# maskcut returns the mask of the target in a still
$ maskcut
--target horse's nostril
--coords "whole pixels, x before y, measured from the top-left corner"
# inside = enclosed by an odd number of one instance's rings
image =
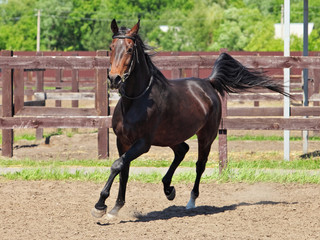
[[[121,81],[121,78],[118,74],[114,80],[115,83],[119,83],[117,82]]]
[[[110,87],[113,88],[118,88],[120,84],[121,80],[121,76],[117,75],[113,75],[109,74],[108,77],[110,83]]]

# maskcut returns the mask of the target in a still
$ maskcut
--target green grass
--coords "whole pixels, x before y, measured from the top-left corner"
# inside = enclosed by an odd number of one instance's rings
[[[21,135],[15,135],[14,137],[14,141],[25,140],[32,141],[36,139],[35,135],[33,134],[23,134]],[[0,133],[0,144],[2,144],[2,136]]]
[[[320,170],[320,159],[299,159],[292,161],[264,160],[240,160],[242,161],[233,160],[233,158],[229,158],[229,165],[231,168],[244,169],[282,169],[305,170]],[[25,168],[30,167],[74,167],[78,166],[87,167],[111,167],[113,160],[100,160],[96,159],[82,160],[69,160],[65,161],[57,160],[32,160],[27,158],[25,159],[18,160],[6,158],[0,159],[0,167],[21,167]],[[171,160],[161,159],[158,160],[138,158],[131,163],[131,167],[169,167],[172,161]],[[180,167],[195,167],[195,161],[183,161],[180,165]],[[218,164],[216,161],[206,163],[208,168],[214,168],[218,166]]]
[[[251,183],[258,182],[303,183],[311,183],[320,184],[320,159],[312,159],[304,160],[300,159],[288,162],[284,161],[265,160],[253,161],[248,160],[236,161],[230,160],[227,169],[220,175],[218,172],[218,168],[217,164],[211,164],[211,168],[214,168],[213,174],[209,175],[204,174],[202,178],[202,183],[215,182],[247,182]],[[104,161],[100,160],[81,160],[59,161],[37,161],[28,159],[22,160],[0,159],[0,166],[5,167],[19,167],[24,169],[20,172],[3,174],[2,177],[8,179],[17,180],[73,180],[86,181],[105,182],[108,176],[109,170],[102,169],[102,167],[110,167],[113,161],[108,160]],[[136,174],[130,176],[130,181],[139,181],[149,183],[160,183],[163,175],[157,172]],[[137,167],[169,167],[171,161],[163,160],[137,160],[130,166]],[[182,173],[174,175],[173,183],[190,183],[194,182],[196,174],[194,169]],[[94,167],[93,171],[84,172],[79,170],[74,173],[69,173],[68,168],[73,167]],[[195,162],[188,162],[185,164],[181,164],[180,168],[187,167],[195,167]]]
[[[73,167],[77,166],[88,167],[111,167],[113,160],[101,160],[95,159],[73,160],[62,161],[60,160],[32,160],[27,158],[18,160],[6,158],[0,159],[0,166],[3,167],[69,167],[73,166]],[[131,166],[136,167],[169,167],[172,161],[171,160],[161,159],[157,160],[140,158],[142,159],[137,159],[131,163]],[[195,162],[191,161],[184,161],[179,165],[182,167],[195,167]],[[212,163],[208,163],[206,167],[213,167],[218,164]]]
[[[255,135],[257,136],[252,135],[248,135],[238,136],[231,135],[227,136],[227,141],[283,141],[283,136],[273,136]],[[14,141],[25,140],[34,141],[36,138],[35,134],[28,134],[22,133],[24,134],[15,134],[14,137]],[[66,136],[71,137],[76,133],[72,132],[67,132],[61,129],[58,129],[54,132],[44,134],[44,137],[48,137],[57,135],[61,135],[66,134]],[[302,141],[302,137],[295,136],[291,136],[289,141]],[[320,141],[320,136],[309,136],[309,140],[312,141]],[[197,135],[194,135],[194,136],[189,139],[193,140],[197,139]],[[2,142],[2,136],[0,133],[0,145]]]
[[[249,160],[234,161],[230,160],[229,162],[229,166],[230,168],[243,169],[284,169],[289,170],[287,169],[296,170],[320,170],[320,160],[318,159],[300,159],[292,161],[287,161],[265,160],[261,160],[247,161]]]
[[[67,169],[51,168],[31,168],[27,169],[23,169],[22,171],[18,172],[4,174],[3,177],[10,180],[69,180],[90,181],[101,182],[105,180],[109,173],[110,172],[106,171],[105,172],[97,170],[91,173],[86,173],[83,171],[75,171],[75,173],[70,173]]]
[[[320,173],[313,174],[308,171],[291,171],[287,172],[279,170],[277,171],[257,171],[257,169],[234,169],[230,167],[220,175],[218,180],[221,182],[247,182],[251,183],[260,182],[266,182],[289,183],[297,183],[304,184],[308,183],[319,184],[320,182]]]
[[[212,168],[216,171],[211,175],[205,175],[201,178],[203,183],[210,182],[275,182],[288,183],[292,182],[301,183],[320,183],[320,158],[300,159],[298,155],[293,157],[291,161],[282,161],[282,154],[275,152],[261,152],[253,154],[249,152],[230,152],[228,155],[229,162],[228,167],[222,174],[218,174],[218,170],[217,153],[209,158],[206,168]],[[18,167],[24,169],[20,172],[3,174],[2,178],[10,179],[29,180],[73,180],[102,182],[106,181],[109,172],[101,167],[109,168],[112,164],[113,160],[84,159],[64,160],[57,159],[53,160],[12,159],[4,158],[0,158],[0,167]],[[195,176],[195,163],[196,157],[188,157],[180,164],[180,168],[187,167],[193,168],[191,172],[187,172],[175,175],[173,179],[173,183],[189,183],[194,182]],[[139,158],[131,163],[131,167],[153,167],[157,168],[162,167],[168,168],[172,161],[165,159],[161,159]],[[228,136],[228,141],[282,141],[284,137],[278,136],[256,136],[246,135],[244,136]],[[157,183],[161,182],[163,176],[156,172],[148,174],[138,174],[130,176],[130,181],[137,181]],[[91,172],[77,171],[71,174],[67,169],[71,167],[92,167],[97,169]],[[35,140],[35,134],[21,134],[15,136],[15,140]],[[71,138],[73,133],[69,134],[59,128],[57,131],[47,134],[46,137],[57,135],[66,134]],[[292,137],[291,141],[300,141],[301,137]],[[319,141],[320,137],[310,137],[310,140]],[[317,171],[315,174],[310,171]]]
[[[248,182],[246,183],[265,182],[292,183],[308,184],[306,183],[319,184],[320,182],[320,177],[319,173],[315,174],[305,171],[291,171],[287,172],[279,171],[258,171],[255,169],[234,169],[230,167],[221,174],[218,173],[218,168],[213,174],[209,175],[204,174],[202,178],[202,183],[219,182],[217,183],[234,182]],[[25,169],[20,172],[10,173],[5,174],[1,177],[11,180],[67,180],[84,181],[105,182],[109,174],[109,171],[104,171],[96,170],[92,172],[76,171],[75,173],[71,173],[65,169],[55,168],[32,168],[28,169]],[[136,181],[148,183],[160,183],[163,176],[159,173],[153,172],[149,174],[144,173],[131,175],[128,181]],[[180,183],[193,183],[195,179],[196,175],[194,171],[190,172],[187,172],[174,175],[173,180],[173,184]]]
[[[76,134],[75,132],[62,130],[61,128],[57,128],[56,131],[44,134],[43,137],[45,138],[53,136],[61,135],[65,134],[66,136],[71,137],[75,134]],[[32,141],[36,140],[36,135],[32,133],[33,134],[24,133],[22,134],[14,134],[14,139],[15,143],[17,141],[23,140]],[[0,134],[0,144],[2,144],[2,134]]]

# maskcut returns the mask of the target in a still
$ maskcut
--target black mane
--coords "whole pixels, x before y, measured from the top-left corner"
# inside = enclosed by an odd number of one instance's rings
[[[140,45],[144,53],[145,58],[149,68],[152,73],[156,79],[166,84],[170,84],[168,80],[157,67],[153,63],[151,58],[157,54],[154,47],[152,47],[144,43],[139,35],[137,35],[135,36],[136,40],[136,43]]]

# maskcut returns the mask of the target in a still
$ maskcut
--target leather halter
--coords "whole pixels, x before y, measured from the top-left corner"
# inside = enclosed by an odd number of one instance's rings
[[[115,35],[111,38],[116,39],[131,39],[134,43],[134,49],[132,58],[128,72],[124,73],[123,77],[121,78],[121,82],[124,83],[128,79],[130,75],[133,70],[135,64],[134,59],[134,57],[136,57],[138,62],[139,62],[138,57],[136,42],[136,38],[131,36],[119,35]]]
[[[135,59],[136,57],[136,61],[139,63],[137,46],[136,43],[136,38],[131,36],[119,35],[115,35],[111,38],[116,39],[131,39],[134,43],[134,49],[133,54],[128,72],[125,73],[121,79],[121,81],[124,85],[126,82],[126,81],[130,76],[134,68],[135,64],[134,58]],[[131,100],[134,100],[139,98],[143,96],[150,88],[152,84],[153,80],[153,75],[151,75],[148,86],[147,87],[142,93],[135,97],[130,97],[126,95],[124,89],[122,88],[120,89],[119,90],[119,94],[120,92],[121,96]],[[121,91],[122,89],[124,91]]]

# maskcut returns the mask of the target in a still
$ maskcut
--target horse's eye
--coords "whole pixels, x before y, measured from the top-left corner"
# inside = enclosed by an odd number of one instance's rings
[[[129,48],[127,51],[127,53],[131,54],[132,52],[133,54],[133,48]]]

